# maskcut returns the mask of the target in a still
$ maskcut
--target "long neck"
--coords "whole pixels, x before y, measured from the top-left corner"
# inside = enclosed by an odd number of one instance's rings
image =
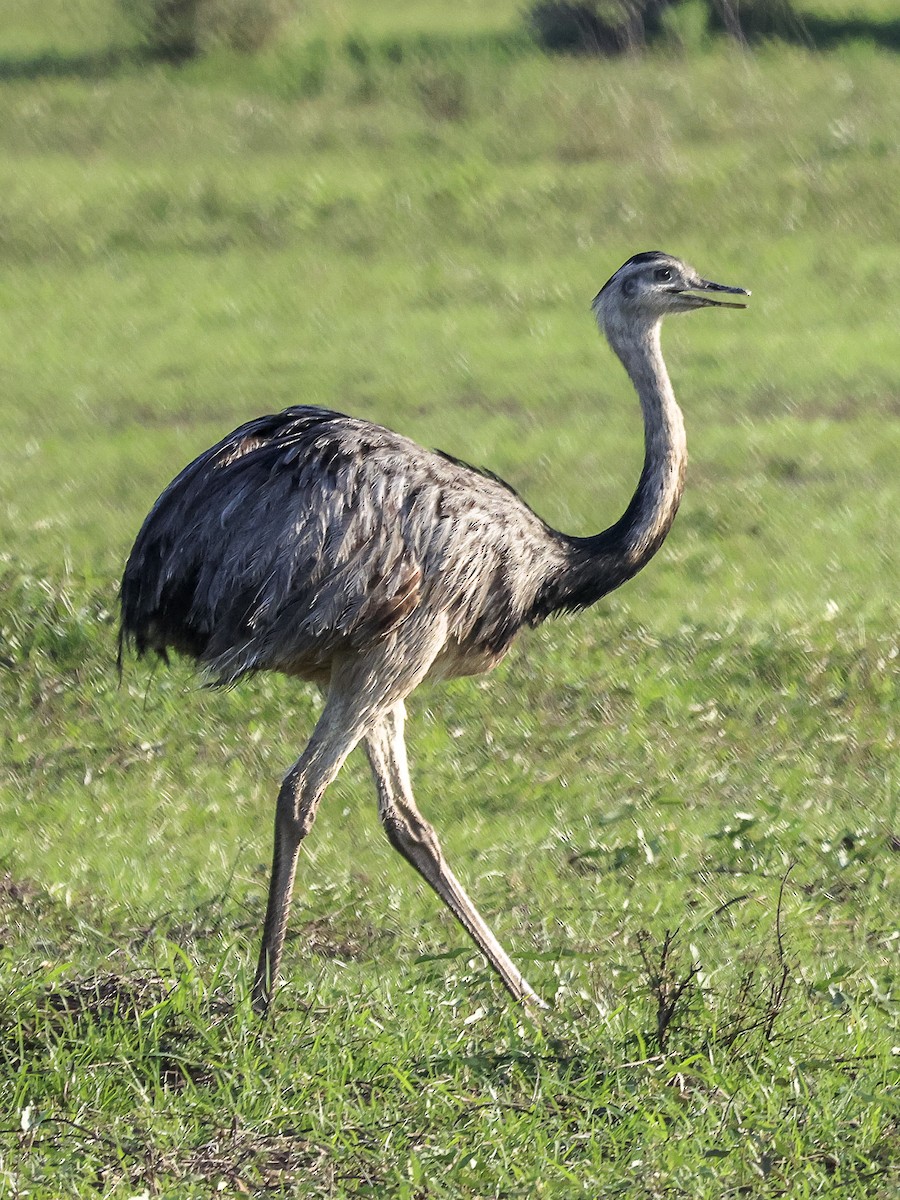
[[[660,349],[660,323],[656,321],[635,338],[634,330],[607,324],[605,334],[633,382],[641,404],[645,434],[645,457],[638,485],[625,512],[613,526],[589,538],[567,538],[570,564],[554,607],[579,608],[592,603],[636,574],[659,549],[673,522],[683,493],[687,454],[684,424]]]

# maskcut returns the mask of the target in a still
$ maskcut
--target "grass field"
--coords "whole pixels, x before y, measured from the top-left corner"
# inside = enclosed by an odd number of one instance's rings
[[[265,56],[246,61],[221,52],[178,68],[139,62],[114,3],[1,3],[0,62],[0,950],[0,1196],[501,1197],[894,1197],[900,1187],[900,706],[897,605],[900,582],[900,361],[897,356],[900,63],[892,50],[859,39],[821,53],[781,44],[743,53],[721,40],[615,62],[543,57],[520,34],[516,6],[333,3],[310,9]],[[640,415],[628,382],[592,326],[589,298],[629,254],[656,246],[685,256],[710,277],[753,289],[750,309],[669,322],[664,344],[692,446],[686,500],[665,548],[642,575],[588,613],[527,635],[492,677],[421,691],[411,701],[410,748],[418,797],[477,904],[553,1010],[538,1026],[514,1009],[461,931],[382,838],[363,758],[354,754],[327,796],[301,862],[283,989],[268,1025],[253,1020],[246,999],[263,913],[275,790],[316,719],[315,695],[283,680],[259,678],[226,692],[202,691],[187,665],[115,667],[117,584],[132,539],[158,492],[188,459],[243,420],[299,401],[337,406],[499,471],[552,523],[581,534],[607,526],[626,505],[641,465]]]

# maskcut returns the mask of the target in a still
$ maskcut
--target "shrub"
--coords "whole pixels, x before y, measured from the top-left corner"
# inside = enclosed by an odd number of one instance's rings
[[[254,53],[273,41],[285,20],[296,9],[296,0],[119,0],[127,14],[137,27],[148,50],[155,55],[174,61],[193,57],[217,45],[222,45],[241,53]]]
[[[780,37],[789,40],[796,40],[802,32],[802,23],[794,9],[791,0],[707,0],[709,15],[709,27],[711,31],[725,32],[739,40],[753,40],[764,38]]]
[[[638,48],[659,31],[661,9],[669,0],[562,0],[542,0],[530,9],[529,22],[536,39],[543,48],[552,51],[614,55]]]
[[[528,20],[535,38],[548,51],[612,55],[635,50],[671,32],[672,22],[663,18],[682,6],[683,0],[540,0],[529,9]],[[706,28],[712,32],[725,32],[740,41],[771,37],[781,37],[795,41],[802,32],[802,25],[793,7],[792,0],[703,0]]]

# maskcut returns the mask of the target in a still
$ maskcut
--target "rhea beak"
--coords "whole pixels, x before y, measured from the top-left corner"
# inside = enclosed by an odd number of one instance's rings
[[[706,294],[710,291],[737,295],[750,296],[751,292],[743,288],[729,286],[702,279],[698,279],[690,288],[682,292],[683,297],[697,307],[713,306],[743,309],[747,307],[746,303],[726,301],[713,298]]]

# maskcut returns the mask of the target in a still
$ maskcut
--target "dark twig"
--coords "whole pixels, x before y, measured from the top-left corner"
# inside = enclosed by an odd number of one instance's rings
[[[648,984],[657,1004],[656,1042],[659,1053],[664,1055],[670,1027],[677,1007],[688,988],[701,969],[699,964],[692,964],[688,972],[680,981],[676,981],[671,963],[672,950],[678,931],[666,931],[661,945],[658,967],[652,962],[647,947],[649,935],[644,932],[638,935],[638,946],[645,968]]]
[[[781,880],[776,909],[775,929],[778,959],[781,970],[778,982],[772,984],[764,1028],[764,1036],[767,1043],[772,1040],[775,1022],[783,1009],[790,978],[790,969],[785,956],[781,919],[784,892],[787,880],[796,863],[791,861]]]
[[[736,904],[741,903],[751,898],[752,893],[746,892],[732,897],[717,907],[711,915],[710,920],[721,915],[732,906]]]

